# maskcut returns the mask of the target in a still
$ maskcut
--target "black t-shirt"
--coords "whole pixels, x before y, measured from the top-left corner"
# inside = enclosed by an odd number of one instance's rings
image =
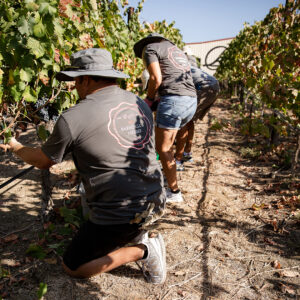
[[[148,219],[161,214],[165,201],[165,193],[163,189],[163,179],[156,157],[154,139],[152,114],[146,103],[133,94],[121,89],[117,86],[109,86],[89,95],[79,103],[62,114],[55,125],[53,133],[42,147],[42,151],[53,161],[59,163],[67,153],[72,152],[74,162],[82,178],[87,196],[87,203],[90,209],[90,220],[97,224],[120,224],[138,222],[142,219]]]
[[[196,97],[196,93],[191,74],[190,69],[190,65],[185,54],[176,46],[168,41],[162,41],[160,42],[152,43],[147,45],[143,50],[143,59],[147,67],[153,62],[157,62],[159,63],[162,75],[162,82],[159,88],[158,92],[160,96],[171,94],[176,95]]]

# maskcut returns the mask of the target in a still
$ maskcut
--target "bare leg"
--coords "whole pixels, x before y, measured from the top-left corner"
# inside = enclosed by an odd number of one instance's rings
[[[168,184],[169,188],[172,190],[178,190],[177,180],[176,173],[176,166],[174,158],[174,154],[172,148],[178,130],[174,129],[168,129],[160,128],[156,127],[156,149],[159,154],[162,165]]]
[[[194,121],[190,121],[188,124],[188,134],[185,147],[184,150],[184,152],[188,153],[191,152],[193,139],[194,137]]]
[[[82,278],[88,278],[96,275],[102,273],[107,272],[120,266],[127,263],[131,262],[136,261],[143,258],[144,252],[146,250],[145,245],[141,244],[136,246],[128,247],[124,247],[116,250],[110,253],[105,256],[101,257],[86,263],[77,268],[78,269],[74,271],[70,270],[63,262],[63,267],[66,273],[73,277]]]
[[[191,121],[178,131],[176,138],[176,150],[175,157],[177,161],[181,161],[183,156],[183,151],[184,153],[185,146],[188,136],[190,124],[193,121]]]

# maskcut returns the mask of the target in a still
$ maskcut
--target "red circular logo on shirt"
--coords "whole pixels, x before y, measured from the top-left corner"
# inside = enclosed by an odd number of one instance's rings
[[[123,102],[116,107],[110,110],[109,115],[109,121],[108,128],[109,132],[117,141],[120,146],[127,148],[133,148],[139,150],[143,149],[145,145],[149,142],[151,134],[152,129],[150,121],[137,104],[131,104]]]
[[[175,46],[168,48],[168,59],[171,61],[175,68],[180,69],[186,72],[190,70],[190,65],[186,56],[182,51]]]

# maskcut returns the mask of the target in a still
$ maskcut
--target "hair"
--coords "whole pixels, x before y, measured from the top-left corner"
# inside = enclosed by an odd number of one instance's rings
[[[93,81],[98,82],[103,81],[101,82],[110,83],[116,83],[116,78],[112,78],[97,76],[83,75],[86,76],[87,76],[93,80]],[[82,83],[83,79],[83,76],[79,76],[78,79],[79,77],[79,83]]]
[[[93,81],[98,82],[100,81],[108,83],[116,83],[116,78],[101,77],[99,76],[89,76]]]

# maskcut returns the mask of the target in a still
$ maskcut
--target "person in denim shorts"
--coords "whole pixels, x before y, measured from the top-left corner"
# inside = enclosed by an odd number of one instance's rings
[[[177,162],[177,166],[180,166],[180,170],[184,170],[183,162],[193,162],[192,151],[192,145],[194,134],[194,123],[198,120],[202,120],[216,100],[220,89],[218,80],[214,76],[210,75],[199,68],[196,59],[193,55],[191,50],[188,46],[184,46],[183,50],[186,54],[188,59],[191,66],[191,72],[193,80],[197,93],[197,97],[198,103],[196,112],[192,120],[186,125],[187,131],[187,137],[186,142],[183,146],[181,143],[177,143],[176,146],[175,158]]]
[[[188,122],[192,119],[197,107],[197,97],[191,74],[190,65],[186,56],[175,44],[156,32],[151,34],[137,42],[134,46],[134,50],[137,57],[142,58],[145,65],[150,75],[147,91],[146,103],[152,108],[157,105],[155,140],[156,144],[156,149],[159,154],[163,169],[168,183],[167,198],[167,202],[179,202],[183,201],[181,193],[177,183],[176,168],[176,164],[172,147],[176,136],[179,130],[185,127]],[[177,143],[185,145],[186,135],[177,136]],[[155,98],[157,94],[159,101]]]

